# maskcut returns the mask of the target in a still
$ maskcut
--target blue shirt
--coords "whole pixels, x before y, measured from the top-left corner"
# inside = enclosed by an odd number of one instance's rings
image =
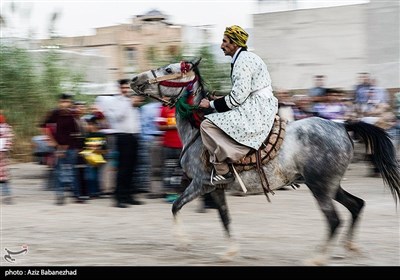
[[[161,109],[161,103],[157,102],[150,102],[140,107],[140,113],[142,128],[142,137],[147,141],[152,141],[154,137],[159,135],[163,135],[164,132],[159,130],[158,128],[157,119],[159,118]]]

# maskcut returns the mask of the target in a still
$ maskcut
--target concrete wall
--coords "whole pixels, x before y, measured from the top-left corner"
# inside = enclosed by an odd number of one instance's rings
[[[368,68],[372,75],[376,77],[379,85],[391,88],[399,88],[400,82],[400,5],[400,1],[371,1],[367,10],[367,18],[366,33],[368,34],[367,39],[367,46]]]
[[[97,28],[94,36],[63,37],[43,40],[39,41],[41,46],[59,45],[61,49],[85,53],[89,50],[95,50],[99,56],[106,57],[106,61],[102,68],[107,77],[104,81],[111,81],[132,76],[133,72],[141,72],[149,69],[151,65],[148,55],[148,51],[151,47],[155,50],[157,58],[161,59],[170,55],[167,51],[171,48],[179,49],[183,46],[181,30],[180,26],[173,26],[164,22],[158,21],[140,21],[140,18],[134,18],[132,24],[124,24],[106,27]],[[131,48],[137,50],[134,67],[127,64],[127,48]],[[89,79],[88,75],[88,82],[98,82],[95,80]]]
[[[399,88],[399,24],[399,2],[390,2],[370,1],[372,3],[334,7],[258,14],[253,16],[254,22],[254,51],[262,57],[268,64],[274,88],[299,89],[307,89],[313,86],[313,74],[323,74],[327,76],[326,86],[347,89],[352,89],[357,81],[357,72],[368,72],[377,77],[379,85],[389,88]]]

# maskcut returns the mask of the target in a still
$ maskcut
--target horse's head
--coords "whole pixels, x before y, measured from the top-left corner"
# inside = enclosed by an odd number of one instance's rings
[[[170,97],[173,102],[177,100],[184,92],[187,87],[191,87],[200,78],[198,75],[197,67],[200,62],[201,58],[197,58],[190,61],[184,61],[167,65],[166,66],[140,73],[132,78],[130,85],[135,94],[147,96],[154,98],[164,103],[171,103],[164,101],[164,97]]]

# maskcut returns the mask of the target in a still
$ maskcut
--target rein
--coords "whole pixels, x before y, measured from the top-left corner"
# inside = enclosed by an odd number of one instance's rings
[[[194,93],[193,86],[199,79],[195,72],[191,69],[191,63],[181,61],[181,72],[157,77],[155,70],[150,70],[154,78],[148,80],[144,83],[150,85],[157,84],[158,88],[158,96],[143,92],[142,94],[154,99],[169,107],[176,107],[176,113],[182,117],[188,119],[192,126],[198,129],[196,133],[187,145],[186,144],[180,154],[179,163],[183,156],[188,149],[196,140],[200,135],[199,127],[203,117],[193,112],[194,111],[199,109],[198,105],[192,105],[193,99],[197,94],[198,90],[203,91],[202,85]],[[164,100],[160,86],[177,88],[181,88],[180,92],[175,98],[168,101]],[[186,82],[180,82],[172,81],[183,78],[190,78],[194,78]]]

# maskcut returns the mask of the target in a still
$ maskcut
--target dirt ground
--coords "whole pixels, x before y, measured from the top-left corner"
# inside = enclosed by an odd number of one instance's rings
[[[276,191],[269,204],[264,195],[227,196],[232,222],[232,233],[240,247],[239,254],[231,262],[224,262],[218,257],[227,247],[226,239],[216,210],[209,210],[205,213],[198,213],[200,201],[196,200],[184,207],[181,212],[182,225],[189,238],[189,246],[183,250],[179,247],[172,230],[173,222],[170,204],[161,199],[149,199],[143,194],[142,200],[145,204],[123,209],[112,207],[112,200],[108,198],[92,200],[85,204],[74,203],[71,197],[63,207],[55,205],[55,193],[43,189],[46,172],[45,167],[34,163],[25,163],[12,165],[13,177],[11,183],[14,200],[12,205],[1,204],[1,266],[196,266],[305,266],[304,260],[310,258],[327,234],[326,222],[307,187],[303,185],[297,190],[288,189]],[[365,162],[351,164],[342,184],[343,188],[366,201],[366,206],[354,239],[361,249],[360,254],[348,254],[344,249],[341,242],[344,236],[344,228],[350,220],[350,213],[341,204],[335,204],[343,221],[341,229],[328,266],[400,266],[400,228],[399,213],[389,190],[384,186],[381,178],[368,177],[368,170]],[[28,252],[14,255],[14,263],[6,259],[6,249],[16,252],[21,250],[27,246]]]

